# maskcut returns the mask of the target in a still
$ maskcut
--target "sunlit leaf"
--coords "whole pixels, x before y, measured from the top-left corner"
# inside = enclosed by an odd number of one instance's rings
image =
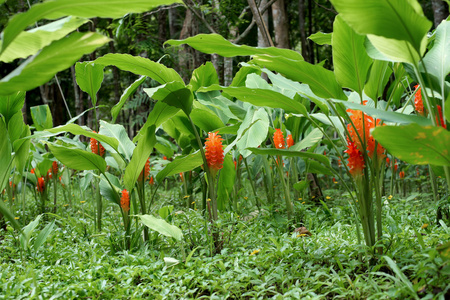
[[[142,223],[143,224],[153,230],[156,231],[161,234],[166,236],[175,238],[176,240],[181,241],[181,240],[183,236],[182,231],[177,227],[166,222],[165,220],[157,218],[151,215],[138,215]]]

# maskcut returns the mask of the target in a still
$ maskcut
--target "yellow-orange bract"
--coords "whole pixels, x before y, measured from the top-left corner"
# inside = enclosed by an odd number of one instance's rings
[[[350,174],[354,177],[362,176],[362,172],[365,166],[364,163],[364,158],[362,154],[357,147],[355,143],[349,140],[348,141],[347,150],[343,151],[349,155],[348,161],[348,165]]]
[[[122,209],[124,212],[128,212],[130,209],[130,204],[129,193],[125,188],[122,192],[120,205]]]
[[[415,99],[414,103],[415,109],[417,112],[419,114],[423,116],[424,114],[424,108],[421,91],[421,87],[418,86],[420,85],[416,85],[415,88],[416,89],[415,94]]]
[[[36,187],[38,192],[42,193],[45,189],[45,182],[44,177],[39,177],[41,178],[38,178],[37,186]]]
[[[278,129],[275,129],[275,132],[273,136],[273,141],[276,148],[277,149],[284,149],[285,147],[285,143],[283,134],[281,130],[281,129],[276,128]]]
[[[224,154],[221,135],[216,134],[219,132],[212,133],[210,132],[207,139],[205,143],[205,154],[208,165],[213,176],[214,177],[217,173],[223,166]]]
[[[99,155],[103,157],[105,153],[105,149],[104,148],[96,139],[92,138],[91,137],[90,142],[91,152],[95,154]],[[94,131],[95,133],[97,132],[95,131]],[[100,149],[100,154],[99,152]]]
[[[289,134],[286,141],[287,147],[289,148],[294,145],[294,141],[292,135],[293,134]]]

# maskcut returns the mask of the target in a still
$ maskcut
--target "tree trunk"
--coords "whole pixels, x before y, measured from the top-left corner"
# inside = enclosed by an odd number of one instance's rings
[[[112,67],[113,78],[114,90],[114,102],[115,104],[119,102],[120,100],[121,95],[120,76],[119,72],[117,67],[113,66]],[[108,31],[109,37],[110,35],[111,40],[109,43],[110,53],[116,53],[115,48],[112,29],[109,29]]]
[[[302,55],[305,60],[305,61],[309,61],[308,56],[308,46],[306,37],[305,18],[305,0],[299,0],[299,23],[300,31],[301,43],[301,47]]]
[[[289,42],[289,27],[288,18],[285,6],[284,0],[279,0],[274,2],[272,6],[272,12],[274,29],[275,41],[275,46],[279,48],[285,48],[290,49]]]
[[[449,11],[448,4],[441,0],[432,0],[432,5],[434,17],[434,24],[437,28],[439,24],[449,16]]]
[[[166,25],[167,17],[167,10],[163,10],[159,12],[158,17],[158,38],[162,45],[167,39],[167,29]]]
[[[312,18],[312,1],[314,0],[308,0],[308,13],[309,25],[309,29],[308,36],[309,36],[313,34],[313,30],[312,23],[313,22]],[[308,46],[309,62],[313,64],[315,63],[314,54],[314,44],[310,39],[308,42]]]
[[[186,45],[182,45],[180,48],[178,55],[179,55],[179,60],[180,74],[186,84],[189,80],[189,49]],[[180,39],[185,39],[191,36],[193,17],[191,10],[187,9],[186,10],[186,14],[183,25],[180,35]]]
[[[258,26],[257,32],[258,36],[258,47],[266,47],[269,45],[266,43],[265,34],[263,31],[262,32]],[[268,11],[267,9],[262,16],[263,22],[266,24],[268,24],[269,20],[269,16]],[[268,1],[269,0],[261,0],[260,7],[267,5]]]
[[[74,65],[70,67],[72,77],[72,81],[74,90],[75,106],[76,114],[77,116],[81,114],[84,110],[83,95],[82,91],[79,88],[77,84],[76,79],[75,67]],[[84,115],[79,118],[78,117],[77,124],[81,126],[85,124],[84,121],[85,120]]]
[[[176,20],[177,16],[176,12],[176,8],[170,8],[169,11],[169,30],[170,38],[171,38],[175,37],[176,33]]]

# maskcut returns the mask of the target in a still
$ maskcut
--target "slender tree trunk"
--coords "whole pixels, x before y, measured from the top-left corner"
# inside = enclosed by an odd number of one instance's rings
[[[308,13],[309,25],[309,29],[308,36],[312,35],[313,34],[313,30],[312,23],[313,22],[312,18],[312,1],[314,0],[308,0]],[[308,40],[308,46],[309,62],[313,64],[315,63],[314,55],[314,51],[313,46],[314,48],[314,43],[310,40]]]
[[[162,45],[167,39],[167,25],[166,27],[167,17],[168,13],[167,10],[163,10],[158,13],[158,38]]]
[[[72,81],[74,90],[75,106],[76,114],[77,116],[81,114],[84,110],[83,95],[82,91],[79,88],[76,81],[76,76],[75,67],[74,65],[70,67],[72,77]],[[80,126],[85,124],[84,121],[85,120],[84,115],[79,118],[78,118],[77,122]]]
[[[272,12],[274,29],[275,41],[275,46],[279,48],[290,48],[289,41],[289,29],[288,16],[286,11],[285,4],[284,0],[279,0],[274,2],[272,6]]]
[[[188,48],[185,44],[180,47],[179,54],[179,62],[180,72],[183,79],[186,84],[189,80],[189,55]],[[191,10],[187,9],[186,10],[186,14],[183,25],[180,35],[180,39],[186,39],[186,38],[191,36],[193,17]]]
[[[301,42],[301,47],[302,55],[305,60],[305,61],[309,61],[308,56],[308,48],[306,36],[305,19],[305,0],[299,0],[299,23]]]
[[[449,15],[449,9],[448,4],[441,0],[432,0],[432,6],[434,17],[434,24],[436,28],[443,20],[445,20]]]
[[[269,45],[266,43],[265,34],[263,31],[262,32],[258,26],[257,32],[258,36],[258,47],[266,47]],[[268,24],[269,20],[269,16],[268,11],[267,9],[262,16],[263,22],[266,24]],[[269,0],[261,0],[260,7],[267,5],[268,1]]]
[[[118,69],[114,66],[112,66],[113,79],[114,87],[114,103],[118,103],[120,100],[121,95],[120,76]],[[113,37],[114,37],[113,33],[111,29],[109,29],[108,31],[109,37],[110,35],[111,40],[109,43],[110,53],[116,53]]]
[[[177,16],[176,12],[176,8],[170,8],[169,11],[168,16],[169,14],[169,30],[170,38],[171,38],[175,37],[176,33],[176,20]]]

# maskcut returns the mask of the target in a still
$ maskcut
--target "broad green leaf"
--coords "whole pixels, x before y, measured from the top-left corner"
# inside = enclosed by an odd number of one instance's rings
[[[365,37],[356,33],[353,29],[348,26],[339,14],[335,19],[333,27],[332,49],[333,53],[334,70],[338,83],[343,87],[349,88],[361,94],[364,88],[369,69],[372,63],[372,59],[366,53],[364,46]]]
[[[269,118],[266,111],[262,108],[256,109],[250,108],[247,113],[246,117],[239,128],[237,135],[237,141],[236,146],[240,153],[244,158],[248,157],[252,153],[246,148],[253,147],[257,147],[266,140],[269,128]]]
[[[20,242],[21,245],[24,250],[27,250],[29,247],[29,242],[31,238],[31,236],[34,231],[39,224],[40,218],[41,220],[42,215],[38,215],[36,218],[23,228],[23,230],[19,238]]]
[[[78,62],[75,66],[76,76],[76,80],[81,90],[89,94],[91,98],[93,106],[95,106],[97,102],[97,93],[100,88],[103,81],[104,75],[103,70],[105,66],[97,64],[86,62]]]
[[[413,164],[425,165],[428,164],[442,166],[450,166],[450,132],[441,127],[429,126],[423,126],[413,123],[405,126],[386,126],[376,127],[372,132],[372,134],[378,142],[392,154],[404,161]]]
[[[193,96],[192,92],[181,83],[175,81],[153,88],[148,88],[143,90],[152,98],[163,102],[173,107],[180,109],[184,111],[186,115],[189,115],[192,109],[193,100]]]
[[[333,175],[333,173],[331,170],[331,168],[323,166],[323,165],[315,161],[312,160],[308,162],[308,167],[307,172],[310,173],[320,174],[329,175]]]
[[[164,102],[158,101],[155,105],[152,110],[149,114],[146,122],[141,129],[141,131],[142,131],[152,125],[153,125],[157,128],[176,114],[179,110],[180,109],[166,104]],[[133,142],[136,142],[139,138],[140,140],[141,136],[140,131],[137,136],[133,139]]]
[[[389,257],[387,256],[383,256],[383,257],[388,264],[389,266],[404,284],[408,289],[414,297],[414,298],[419,299],[415,290],[412,283],[398,267],[396,263]]]
[[[308,181],[302,180],[304,181],[299,181],[292,186],[298,191],[301,192],[303,191],[309,186]]]
[[[183,157],[178,157],[174,160],[168,164],[167,164],[165,168],[159,172],[156,176],[156,181],[161,182],[165,177],[184,172],[190,171],[202,165],[203,161],[201,154],[199,151],[196,152]]]
[[[434,75],[439,82],[440,88],[443,90],[445,86],[445,80],[446,76],[450,73],[450,58],[449,54],[450,44],[450,21],[443,20],[437,28],[435,34],[435,39],[434,44],[430,51],[428,51],[423,60],[423,64],[426,66],[426,70],[430,75]]]
[[[133,155],[130,162],[126,168],[125,173],[123,178],[125,187],[128,191],[132,190],[138,178],[144,167],[146,162],[150,155],[156,142],[155,131],[155,126],[150,126],[142,133],[142,138],[138,142],[136,147],[133,152]]]
[[[75,30],[80,26],[89,20],[70,16],[65,18],[64,18],[42,26],[26,31],[21,32],[16,38],[14,42],[4,51],[0,55],[0,61],[9,63],[18,58],[26,58],[37,53],[41,49],[48,45],[53,41],[61,39],[71,32]]]
[[[323,134],[318,128],[314,128],[306,137],[299,142],[290,147],[289,150],[294,151],[300,151],[309,147],[311,147],[316,144],[320,141],[322,140]]]
[[[7,125],[8,129],[8,132],[11,144],[14,146],[14,142],[20,138],[21,138],[25,124],[23,120],[23,116],[21,111],[19,111],[11,118],[10,119]]]
[[[107,172],[108,173],[102,174],[101,175],[101,179],[99,183],[100,192],[103,197],[112,203],[119,205],[120,205],[120,196],[119,196],[122,190],[120,186],[121,186],[118,178],[115,176]],[[108,179],[107,181],[105,177],[105,176],[105,174]],[[109,183],[109,181],[112,185],[112,188]]]
[[[53,220],[53,221],[46,225],[38,235],[35,240],[33,245],[34,253],[36,253],[43,244],[44,244],[48,237],[52,232],[54,228],[55,222],[55,220]]]
[[[256,74],[261,75],[261,71],[258,67],[250,65],[248,65],[240,68],[238,72],[235,75],[230,86],[238,87],[245,86],[245,82],[248,75],[251,74],[255,73]]]
[[[8,124],[10,118],[14,115],[21,110],[25,102],[25,92],[16,92],[12,94],[7,96],[0,96],[0,114],[4,116],[6,124]]]
[[[45,130],[51,133],[56,133],[69,132],[75,135],[83,135],[90,138],[93,138],[102,143],[102,145],[105,144],[109,145],[116,151],[118,151],[119,145],[119,141],[113,135],[112,137],[105,134],[105,135],[93,132],[89,128],[80,126],[76,124],[71,123],[71,124],[64,125]]]
[[[53,127],[53,122],[51,113],[50,109],[48,105],[40,105],[38,106],[34,106],[30,108],[30,110],[34,125],[36,129],[40,131],[48,129]]]
[[[287,157],[300,157],[305,159],[308,158],[314,159],[326,165],[326,166],[330,166],[330,164],[329,159],[325,156],[321,154],[319,154],[308,152],[294,151],[281,149],[267,148],[248,148],[253,154],[266,155],[270,155],[275,156],[279,155]]]
[[[174,206],[172,205],[167,205],[169,206],[165,206],[159,209],[158,212],[159,216],[163,219],[165,219],[171,214],[174,209]]]
[[[389,62],[379,60],[375,60],[371,68],[369,77],[366,84],[364,88],[364,93],[373,100],[377,101],[379,97],[381,97],[384,89],[388,81],[390,76],[392,73],[392,69],[388,67]]]
[[[106,169],[106,163],[103,158],[96,154],[79,149],[75,148],[71,148],[47,142],[46,143],[50,150],[55,157],[62,163],[68,167],[77,170],[100,170],[103,174]]]
[[[245,87],[223,87],[218,85],[214,85],[207,88],[202,88],[198,90],[200,91],[223,90],[223,92],[231,96],[235,97],[241,101],[250,103],[257,106],[265,106],[275,108],[283,108],[286,112],[290,112],[302,114],[306,113],[306,109],[301,103],[282,94],[271,90],[257,89],[253,89]]]
[[[120,100],[117,104],[113,106],[111,110],[112,120],[113,124],[115,122],[123,106],[128,99],[137,89],[145,80],[148,77],[144,76],[140,76],[139,78],[128,87],[126,89],[123,93],[120,98]]]
[[[311,35],[307,38],[319,45],[331,45],[333,33],[328,33],[318,32],[316,33]]]
[[[218,34],[197,34],[199,35],[182,40],[169,40],[164,43],[173,46],[187,44],[193,48],[204,53],[211,54],[215,53],[221,56],[227,57],[242,56],[247,56],[259,54],[265,54],[275,56],[282,56],[293,60],[302,61],[303,57],[298,53],[292,50],[272,47],[264,48],[252,47],[244,45],[237,45],[228,41]]]
[[[155,149],[162,154],[167,157],[171,157],[174,155],[174,151],[178,150],[178,146],[175,150],[173,149],[174,145],[165,138],[161,136],[156,136],[157,143],[155,145]]]
[[[31,141],[30,139],[22,139],[24,140],[19,140],[14,143],[15,156],[14,159],[14,164],[19,174],[22,174],[25,166],[29,158],[29,152]],[[22,136],[23,137],[27,137],[31,135],[31,133],[30,129],[28,125],[25,125],[23,129]]]
[[[235,182],[236,172],[234,163],[232,158],[230,154],[227,154],[224,158],[223,167],[220,172],[219,175],[217,191],[217,202],[219,210],[224,210],[227,206],[228,203],[232,197],[231,196]]]
[[[324,98],[346,99],[346,97],[336,80],[334,73],[318,65],[313,65],[304,61],[296,61],[283,57],[272,57],[265,55],[258,55],[253,58],[252,62],[260,66],[279,73],[292,80],[308,84],[315,95]]]
[[[159,63],[155,62],[143,57],[138,56],[134,56],[127,54],[107,54],[93,61],[93,63],[102,65],[107,66],[112,65],[124,71],[128,71],[138,75],[146,76],[155,80],[161,84],[176,81],[184,84],[183,80],[177,72],[173,69],[167,67]]]
[[[207,132],[213,131],[217,129],[225,126],[224,124],[219,117],[206,107],[198,105],[198,108],[194,108],[191,113],[191,118],[196,126]]]
[[[189,85],[191,90],[194,91],[198,90],[201,87],[207,87],[214,84],[219,84],[219,80],[218,77],[217,72],[212,63],[210,62],[206,62],[206,63],[193,71],[191,79]]]
[[[90,32],[86,33],[74,32],[70,36],[51,43],[35,55],[29,58],[25,61],[17,68],[12,72],[0,80],[0,95],[6,95],[21,91],[27,91],[37,87],[47,82],[58,72],[66,69],[73,65],[82,55],[90,53],[110,40],[106,37],[98,33]]]
[[[427,34],[432,24],[423,14],[421,7],[416,1],[394,0],[331,0],[333,5],[342,17],[357,33],[368,36],[373,45],[385,55],[399,61],[415,63],[425,51],[427,42]]]
[[[424,117],[413,115],[408,115],[396,112],[381,110],[383,109],[378,109],[364,105],[359,104],[348,101],[343,101],[342,104],[351,109],[360,110],[373,117],[379,119],[383,120],[387,122],[398,123],[403,124],[416,123],[420,125],[429,125],[432,123],[431,120]]]
[[[181,240],[183,236],[182,231],[176,226],[170,224],[165,221],[165,220],[157,218],[151,215],[138,215],[142,223],[151,229],[158,232],[159,233],[166,236],[171,237],[179,241],[181,241]]]
[[[129,139],[127,132],[123,125],[117,124],[111,124],[105,121],[101,120],[100,125],[99,135],[110,137],[108,140],[114,141],[112,148],[122,155],[128,160],[130,160],[135,147],[134,143]],[[104,145],[105,149],[111,152],[111,150],[107,148],[107,145]]]
[[[42,19],[58,19],[69,15],[84,18],[93,18],[97,17],[104,18],[120,18],[129,13],[140,13],[148,11],[160,5],[166,5],[174,3],[183,3],[178,0],[127,0],[125,6],[123,0],[54,0],[41,3],[32,6],[27,12],[15,15],[9,22],[3,33],[2,53],[6,49],[17,36],[30,25],[31,25]]]

